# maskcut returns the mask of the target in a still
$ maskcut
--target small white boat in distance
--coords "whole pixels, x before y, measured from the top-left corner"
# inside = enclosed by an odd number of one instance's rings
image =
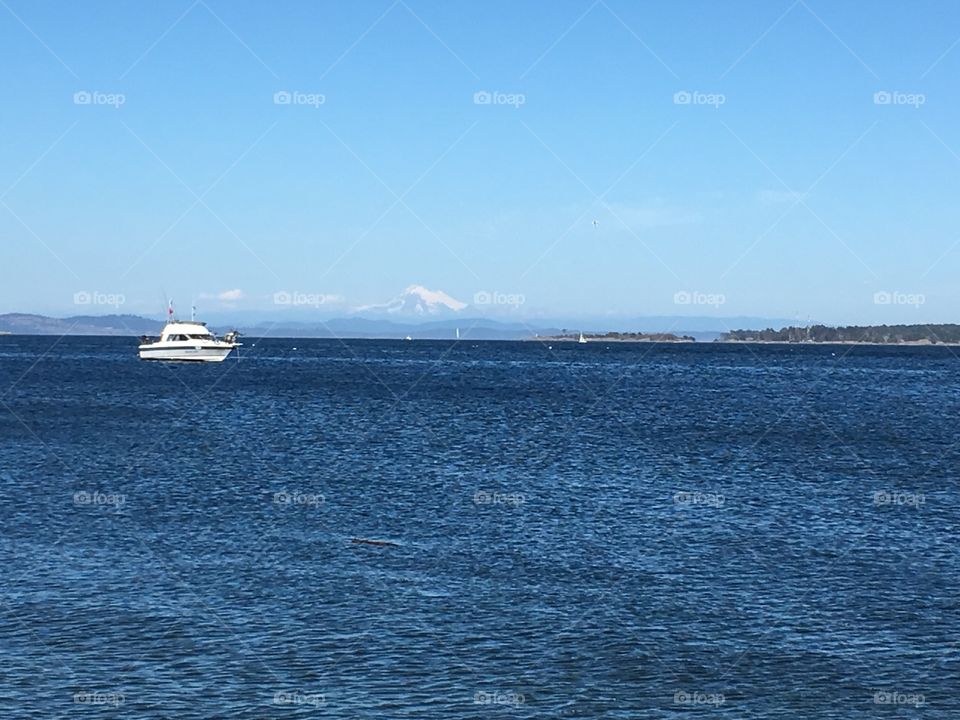
[[[579,335],[578,344],[585,344],[589,341],[585,338],[582,332]]]
[[[149,338],[145,336],[140,338],[139,358],[147,360],[220,362],[224,360],[234,348],[242,345],[237,341],[239,334],[235,331],[228,332],[219,340],[202,322],[170,320],[164,327],[159,338]]]

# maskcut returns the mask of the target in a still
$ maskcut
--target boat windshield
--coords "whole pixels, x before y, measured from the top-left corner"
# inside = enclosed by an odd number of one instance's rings
[[[192,340],[207,340],[211,339],[209,335],[193,334],[186,335],[184,334],[174,334],[167,337],[167,341],[172,342],[182,342]]]

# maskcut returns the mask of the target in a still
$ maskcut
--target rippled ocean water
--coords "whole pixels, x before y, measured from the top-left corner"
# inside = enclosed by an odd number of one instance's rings
[[[248,339],[239,359],[216,365],[150,364],[136,359],[133,339],[0,337],[0,557],[4,567],[0,610],[0,699],[5,717],[270,718],[548,718],[787,718],[960,717],[959,447],[960,361],[952,348],[569,344]],[[390,545],[357,544],[354,538],[388,541]]]

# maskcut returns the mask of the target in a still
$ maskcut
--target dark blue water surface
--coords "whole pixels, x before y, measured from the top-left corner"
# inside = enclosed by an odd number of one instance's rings
[[[4,717],[271,718],[669,718],[775,718],[960,717],[960,563],[958,559],[960,362],[951,348],[571,344],[248,339],[240,359],[213,366],[139,362],[133,339],[0,337],[0,556],[4,568],[0,606],[0,712]],[[355,544],[352,537],[391,541],[395,546]]]

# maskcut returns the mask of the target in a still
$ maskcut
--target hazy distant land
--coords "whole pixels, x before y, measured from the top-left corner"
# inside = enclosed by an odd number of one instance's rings
[[[923,324],[831,327],[826,325],[768,327],[764,329],[740,329],[724,332],[707,328],[708,322],[754,321],[758,318],[720,318],[651,317],[620,320],[609,325],[642,325],[652,329],[646,331],[624,330],[582,330],[586,341],[605,342],[681,343],[689,342],[824,344],[943,345],[960,344],[960,324]],[[407,322],[384,318],[350,317],[323,319],[309,319],[301,317],[279,317],[275,320],[243,323],[212,322],[208,325],[217,333],[236,328],[249,337],[349,338],[451,340],[459,336],[461,340],[533,340],[557,342],[573,342],[579,339],[580,331],[551,321],[506,321],[487,318],[466,318],[426,319],[421,322]],[[163,328],[163,321],[129,314],[75,316],[62,318],[23,313],[0,314],[0,335],[49,335],[128,336],[155,335]],[[675,332],[657,328],[677,328]]]
[[[688,335],[678,335],[671,333],[616,332],[607,332],[605,333],[583,333],[584,339],[588,341],[619,342],[696,342],[695,338]],[[548,336],[537,336],[533,339],[562,342],[579,341],[580,333],[563,333],[558,335]]]
[[[325,317],[306,312],[258,313],[200,316],[218,334],[234,328],[251,337],[405,339],[455,340],[458,332],[461,340],[527,340],[569,334],[574,328],[609,341],[616,341],[615,333],[626,335],[682,334],[701,342],[714,340],[731,327],[778,327],[790,323],[775,318],[687,316],[655,316],[602,319],[480,317],[461,314],[418,314],[414,316],[390,313]],[[82,315],[59,318],[27,313],[0,314],[0,331],[17,335],[69,335],[137,337],[141,335],[157,335],[164,321],[131,314]],[[645,333],[637,333],[636,328],[645,328]]]

